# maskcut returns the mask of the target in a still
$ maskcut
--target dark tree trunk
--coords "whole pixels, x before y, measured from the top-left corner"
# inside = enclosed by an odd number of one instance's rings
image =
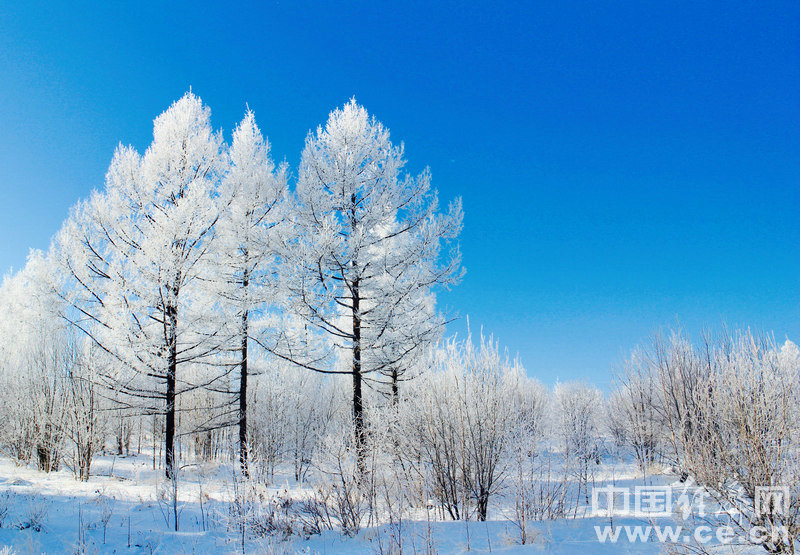
[[[248,450],[247,415],[247,389],[248,367],[248,311],[244,310],[242,317],[241,358],[240,367],[239,406],[239,456],[242,473],[248,477]],[[245,278],[245,288],[247,285],[247,278]]]
[[[489,493],[485,491],[481,490],[477,501],[478,521],[486,521],[488,511]]]
[[[392,401],[393,405],[397,405],[399,398],[398,372],[396,368],[392,368],[391,374],[392,384],[391,382]]]
[[[45,423],[43,436],[37,447],[38,468],[42,471],[46,472],[57,471],[59,467],[59,456],[57,446],[58,439],[50,423]]]
[[[165,402],[166,400],[165,427],[165,469],[166,477],[172,480],[175,476],[175,454],[174,450],[175,426],[176,377],[177,361],[177,327],[178,317],[176,304],[170,304],[167,308],[168,336],[169,344]]]
[[[354,429],[358,469],[360,473],[364,473],[365,449],[365,436],[363,412],[361,361],[361,324],[360,309],[359,282],[357,278],[353,283],[352,289],[353,297],[352,309],[353,321],[353,407]]]

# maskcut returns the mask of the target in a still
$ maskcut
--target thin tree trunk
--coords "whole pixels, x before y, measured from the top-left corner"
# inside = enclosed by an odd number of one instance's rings
[[[356,447],[357,465],[359,474],[363,475],[365,468],[365,437],[363,411],[361,351],[361,325],[360,302],[360,280],[358,276],[358,260],[352,259],[352,274],[355,278],[352,283],[352,314],[353,336],[353,408],[354,430]],[[351,194],[350,216],[352,229],[355,234],[357,224],[356,208],[357,204],[356,194]]]
[[[359,282],[357,278],[352,285],[353,299],[352,307],[353,325],[353,411],[357,461],[359,472],[363,475],[365,468],[365,436],[363,412],[361,361],[361,328],[359,288]]]
[[[153,451],[152,450],[153,458],[153,470],[156,470],[157,442],[156,427],[157,429],[157,417],[154,412],[153,419],[152,433]]]
[[[242,472],[245,476],[249,476],[248,467],[248,454],[247,450],[248,446],[247,421],[247,390],[248,368],[248,312],[246,309],[242,315],[242,328],[240,374],[239,399],[239,458]],[[245,277],[245,288],[247,285],[247,278]]]
[[[166,478],[174,479],[175,453],[174,449],[175,431],[175,411],[176,389],[177,349],[177,327],[178,317],[176,304],[170,304],[167,308],[166,314],[168,323],[169,342],[168,363],[166,379],[166,394],[165,399],[166,403],[165,432],[165,468]]]

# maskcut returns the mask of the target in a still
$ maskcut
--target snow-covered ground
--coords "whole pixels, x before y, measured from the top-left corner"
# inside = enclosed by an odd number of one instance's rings
[[[287,539],[277,535],[257,537],[247,534],[243,544],[240,530],[230,516],[233,478],[230,468],[225,466],[187,467],[182,472],[179,490],[179,531],[173,531],[170,514],[168,482],[163,481],[162,470],[153,470],[151,457],[143,455],[127,457],[99,456],[94,465],[92,478],[86,483],[77,482],[67,468],[51,474],[17,466],[7,458],[0,458],[0,553],[325,553],[398,553],[431,553],[637,553],[660,553],[665,545],[656,541],[629,541],[623,536],[615,543],[599,541],[595,527],[610,525],[609,517],[594,517],[585,506],[575,518],[529,523],[527,545],[521,545],[519,526],[496,510],[487,522],[439,521],[433,511],[395,526],[386,525],[365,528],[352,538],[331,530],[307,537],[295,535]],[[619,488],[644,484],[632,467],[604,467],[596,476],[598,487],[612,483]],[[268,491],[273,495],[298,499],[308,494],[308,488],[281,475]],[[645,518],[613,518],[616,526],[647,526],[655,523]],[[669,476],[657,476],[648,480],[650,484],[665,484],[675,480]],[[659,522],[677,524],[678,520],[670,518]]]

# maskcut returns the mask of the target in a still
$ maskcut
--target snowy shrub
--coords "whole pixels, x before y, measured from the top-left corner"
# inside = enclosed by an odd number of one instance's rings
[[[156,552],[161,542],[161,536],[154,533],[139,533],[134,545],[134,546],[142,549],[144,553],[152,555]]]
[[[513,365],[501,357],[497,343],[482,337],[479,346],[474,346],[470,338],[464,342],[449,341],[444,348],[433,353],[430,363],[433,369],[414,383],[415,389],[405,404],[404,439],[409,464],[424,463],[420,473],[428,477],[428,489],[452,519],[468,518],[473,506],[479,520],[486,520],[490,496],[498,492],[507,468],[507,460],[513,427],[519,420],[519,407],[513,396],[525,379],[518,365]]]
[[[725,520],[746,538],[755,530],[767,530],[767,541],[750,541],[771,552],[792,552],[800,524],[800,473],[798,412],[800,361],[797,346],[787,341],[780,349],[771,337],[744,331],[715,338],[706,335],[699,346],[692,345],[683,335],[676,333],[667,341],[658,336],[648,348],[636,350],[632,358],[635,370],[622,383],[622,394],[627,404],[626,433],[633,436],[640,465],[651,460],[659,425],[667,431],[670,458],[681,481],[694,480],[724,514],[736,515]],[[786,504],[761,506],[763,488],[776,488],[789,495]],[[714,516],[701,519],[704,524],[714,524]],[[651,379],[658,386],[653,395],[649,384]],[[633,396],[630,388],[638,390]]]
[[[50,502],[42,496],[34,494],[27,497],[23,503],[23,511],[18,526],[20,530],[29,529],[38,532],[42,530],[48,515],[50,507]]]
[[[92,525],[93,528],[101,528],[103,532],[103,544],[106,544],[106,538],[108,525],[114,513],[116,502],[114,498],[98,492],[98,496],[90,502],[97,507],[99,513],[97,522]]]
[[[554,392],[557,420],[557,429],[566,463],[565,473],[571,473],[577,480],[576,499],[583,493],[585,501],[589,502],[589,484],[593,466],[600,463],[601,449],[601,437],[598,425],[600,418],[600,411],[603,405],[603,395],[597,388],[583,383],[556,384]]]
[[[157,496],[158,506],[167,527],[172,527],[175,531],[179,530],[180,515],[181,515],[184,505],[179,502],[178,485],[178,478],[177,472],[173,474],[172,478],[159,482],[157,489]]]
[[[320,440],[341,418],[340,414],[346,410],[337,384],[327,376],[315,373],[285,363],[254,376],[249,404],[251,413],[250,450],[250,473],[267,483],[271,481],[279,464],[291,464],[295,480],[300,481],[305,479],[319,447]],[[262,366],[267,366],[268,362],[259,357],[253,364],[256,371]]]
[[[375,452],[371,443],[363,446],[370,450],[363,452],[364,459],[359,461],[355,439],[351,434],[341,433],[328,435],[324,438],[314,462],[315,474],[317,481],[314,491],[313,503],[324,517],[328,526],[337,528],[347,535],[354,535],[361,529],[374,506],[372,478],[375,474],[370,471],[373,467]],[[369,469],[361,465],[369,464]]]
[[[769,551],[791,551],[800,526],[800,461],[798,454],[800,435],[798,425],[798,373],[800,366],[796,358],[782,358],[780,351],[770,338],[754,336],[746,331],[714,346],[708,358],[709,370],[694,393],[700,406],[704,406],[703,418],[696,418],[691,433],[685,436],[683,448],[687,470],[712,496],[721,506],[738,514],[738,526],[749,532],[756,527],[780,532],[762,544]],[[788,499],[773,506],[760,506],[759,491],[772,486],[785,487]],[[788,530],[785,536],[779,531]]]
[[[656,373],[651,371],[653,362],[650,353],[638,347],[631,354],[617,378],[618,386],[609,398],[607,404],[606,424],[618,448],[626,446],[631,449],[641,470],[646,474],[651,467],[657,464],[664,455],[669,435],[663,416],[663,397]]]
[[[315,488],[312,494],[308,497],[298,501],[296,514],[298,521],[302,528],[302,532],[306,536],[321,534],[325,530],[330,530],[334,529],[333,518],[328,506],[329,497],[324,490]]]
[[[256,480],[236,476],[231,484],[232,492],[232,497],[220,517],[227,529],[235,533],[243,545],[251,538],[273,537],[279,540],[284,541],[301,532],[296,531],[298,521],[295,516],[296,502],[289,496],[287,491],[277,493],[271,493],[264,484]]]
[[[509,471],[507,493],[510,489],[508,497],[513,503],[513,522],[519,530],[518,542],[524,545],[532,542],[532,536],[528,526],[528,521],[561,516],[558,501],[563,478],[559,480],[555,475],[555,469],[550,467],[552,457],[550,453],[543,454],[543,440],[552,430],[546,414],[552,409],[552,403],[548,391],[538,382],[528,379],[520,379],[520,383],[511,394],[516,416],[509,435]]]

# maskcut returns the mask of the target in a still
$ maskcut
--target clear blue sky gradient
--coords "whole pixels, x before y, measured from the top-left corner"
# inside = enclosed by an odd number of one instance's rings
[[[409,2],[253,3],[48,3],[28,1],[0,4],[0,272],[23,264],[29,247],[44,248],[74,202],[100,186],[118,141],[144,149],[151,139],[152,119],[190,87],[211,106],[214,125],[229,134],[249,103],[276,154],[296,168],[306,133],[353,95],[391,129],[394,140],[404,141],[411,171],[429,165],[443,201],[462,195],[466,214],[461,247],[468,273],[457,290],[439,295],[441,305],[470,317],[471,327],[493,333],[542,381],[585,379],[608,385],[611,367],[636,343],[679,320],[691,333],[724,323],[774,331],[777,338],[800,339],[800,2],[526,2],[518,4]],[[451,329],[464,332],[464,318]]]

